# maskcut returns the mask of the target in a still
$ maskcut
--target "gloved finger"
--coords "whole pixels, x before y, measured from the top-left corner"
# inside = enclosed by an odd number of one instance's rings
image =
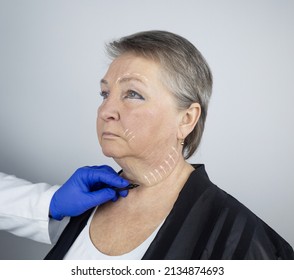
[[[126,190],[118,192],[121,197],[126,197],[128,194],[128,190]]]
[[[117,192],[116,195],[112,200],[112,202],[116,202],[118,200],[119,196],[119,194]]]
[[[110,167],[106,166],[102,166],[101,168],[91,167],[88,171],[89,173],[88,178],[91,184],[93,185],[96,183],[102,183],[106,184],[110,186],[121,187],[126,187],[129,183],[127,180],[121,177]]]
[[[100,190],[92,192],[89,192],[85,194],[87,198],[87,203],[89,207],[90,208],[98,206],[107,202],[113,199],[117,196],[116,192],[114,190],[107,188],[105,188]]]
[[[122,197],[126,197],[128,194],[128,190],[123,190],[125,191],[119,191],[121,192],[116,191],[116,197],[112,199],[113,202],[117,201],[120,196]]]
[[[102,172],[104,172],[115,175],[118,175],[118,173],[111,167],[107,165],[103,165],[99,166],[88,166],[88,168],[89,168],[101,171]]]

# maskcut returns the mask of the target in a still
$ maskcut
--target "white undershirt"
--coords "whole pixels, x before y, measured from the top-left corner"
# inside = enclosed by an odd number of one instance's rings
[[[89,232],[91,222],[95,212],[94,210],[86,225],[77,238],[63,259],[68,260],[84,260],[82,259],[89,260],[140,260],[144,255],[160,228],[163,222],[157,228],[146,240],[133,250],[125,254],[117,256],[111,256],[101,253],[94,245],[91,240],[90,235],[90,230]]]

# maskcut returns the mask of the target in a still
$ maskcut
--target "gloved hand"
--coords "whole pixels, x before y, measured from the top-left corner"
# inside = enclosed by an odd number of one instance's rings
[[[81,214],[91,208],[102,204],[111,200],[115,201],[119,195],[125,197],[128,193],[127,189],[117,193],[114,189],[107,188],[107,185],[122,188],[128,186],[129,182],[118,175],[111,167],[105,165],[103,166],[83,167],[78,169],[69,179],[66,183],[61,186],[54,194],[50,203],[50,208],[49,212],[51,217],[57,220],[61,220],[66,216],[76,216]]]

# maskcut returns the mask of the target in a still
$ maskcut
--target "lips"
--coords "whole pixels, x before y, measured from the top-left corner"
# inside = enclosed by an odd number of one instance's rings
[[[115,138],[120,136],[116,134],[111,132],[103,132],[102,134],[102,138]]]

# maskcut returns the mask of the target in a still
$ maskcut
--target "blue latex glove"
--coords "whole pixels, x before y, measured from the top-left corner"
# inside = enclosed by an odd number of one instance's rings
[[[129,182],[121,177],[110,167],[105,165],[106,166],[81,167],[70,177],[68,181],[59,188],[54,194],[50,203],[50,208],[49,212],[51,217],[57,220],[61,220],[66,216],[78,216],[91,208],[102,204],[113,199],[114,202],[120,196],[126,197],[129,191],[126,190],[119,192],[106,187],[107,185],[122,188],[128,186]]]

